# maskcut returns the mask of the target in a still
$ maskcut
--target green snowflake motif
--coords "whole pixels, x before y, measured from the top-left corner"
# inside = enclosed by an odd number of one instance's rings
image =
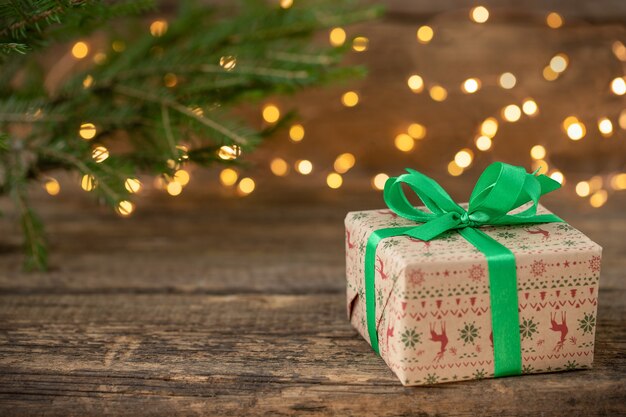
[[[363,256],[364,253],[366,248],[366,244],[362,242],[361,242],[358,249],[361,256]]]
[[[378,289],[377,294],[377,305],[379,305],[379,306],[383,304],[383,294],[382,289]]]
[[[564,223],[559,223],[561,224],[557,225],[557,229],[560,230],[565,231],[569,231],[573,229],[573,227],[569,225]]]
[[[523,319],[522,323],[520,325],[520,332],[522,339],[532,339],[535,333],[537,333],[538,329],[538,323],[535,323],[532,318],[530,319]]]
[[[352,215],[352,219],[354,220],[358,220],[366,217],[369,215],[366,213],[355,213]]]
[[[587,334],[588,333],[592,333],[594,328],[595,328],[596,323],[596,319],[594,315],[585,313],[583,318],[579,320],[579,329],[583,331],[583,335]]]
[[[578,365],[576,361],[568,361],[565,365],[565,369],[568,370],[572,370],[577,369],[579,365]]]
[[[485,369],[478,369],[474,372],[473,377],[476,379],[484,379],[486,376],[486,372],[483,370]]]
[[[465,322],[464,326],[459,332],[459,340],[463,340],[464,344],[472,343],[473,345],[475,339],[478,337],[478,332],[479,328],[475,326],[474,322],[469,323]]]
[[[425,257],[430,257],[434,255],[430,252],[425,252],[427,253],[423,253],[424,258]]]
[[[499,232],[498,231],[497,236],[504,239],[511,239],[515,237],[515,234],[507,231],[503,232]]]
[[[430,385],[435,384],[438,382],[438,376],[435,374],[428,374],[426,378],[425,383]]]
[[[414,327],[413,329],[408,329],[404,332],[403,333],[402,332],[401,339],[405,347],[406,348],[412,348],[419,344],[421,340],[421,333],[416,332]]]
[[[527,245],[520,245],[520,249],[525,250],[527,250],[531,248]]]
[[[400,243],[399,240],[395,239],[386,239],[383,244],[383,248],[387,249],[388,248],[397,246]]]
[[[441,235],[440,235],[439,239],[444,241],[447,242],[454,242],[458,240],[458,234],[455,232],[446,232],[445,234]]]
[[[533,369],[532,365],[528,364],[529,365],[523,365],[522,368],[522,374],[529,374],[533,372],[534,368]]]
[[[575,245],[575,242],[571,240],[567,240],[563,242],[565,245],[570,247]]]
[[[397,227],[402,225],[402,223],[398,221],[394,220],[395,221],[392,221],[388,224],[392,227]]]

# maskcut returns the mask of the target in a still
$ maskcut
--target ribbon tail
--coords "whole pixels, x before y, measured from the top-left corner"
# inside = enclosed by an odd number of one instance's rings
[[[460,234],[486,256],[488,265],[493,339],[494,357],[494,373],[496,377],[521,374],[522,368],[521,344],[519,326],[517,278],[515,256],[510,250],[483,232],[473,228],[459,229]]]

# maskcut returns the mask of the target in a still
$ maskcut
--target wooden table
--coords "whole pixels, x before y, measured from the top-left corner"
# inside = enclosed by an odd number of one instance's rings
[[[94,415],[111,414],[144,415],[512,415],[616,415],[626,413],[626,286],[622,275],[626,267],[626,220],[623,214],[625,196],[612,199],[602,212],[581,208],[569,200],[546,199],[546,204],[605,247],[599,301],[595,367],[591,370],[405,388],[347,322],[345,304],[343,219],[347,210],[381,207],[380,193],[357,188],[336,192],[312,189],[253,194],[246,199],[224,198],[196,189],[177,201],[158,195],[148,195],[134,218],[122,219],[105,212],[99,213],[83,195],[54,201],[41,197],[38,202],[48,223],[53,249],[51,273],[21,273],[18,239],[4,223],[0,264],[0,415]],[[451,188],[454,197],[463,185]]]

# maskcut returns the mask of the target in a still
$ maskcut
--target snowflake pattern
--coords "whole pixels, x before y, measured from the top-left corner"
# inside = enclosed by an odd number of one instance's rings
[[[474,264],[469,270],[469,276],[471,280],[475,282],[479,282],[484,278],[485,274],[485,270],[483,266],[478,264]]]
[[[485,369],[476,369],[473,375],[474,378],[478,380],[482,379],[486,377],[486,372],[483,370]]]
[[[438,381],[438,376],[435,374],[428,374],[426,378],[426,384],[433,385],[431,384],[436,384]]]
[[[414,327],[413,329],[408,329],[403,332],[401,336],[401,339],[404,345],[405,349],[414,347],[418,344],[420,343],[421,337],[421,333],[416,332]]]
[[[579,329],[583,331],[583,335],[587,334],[588,333],[592,333],[594,328],[595,328],[596,323],[596,319],[594,315],[590,313],[591,314],[584,313],[584,317],[583,318],[579,320]]]
[[[532,318],[530,319],[523,319],[522,323],[520,325],[520,334],[522,338],[523,339],[532,339],[535,333],[537,333],[538,329],[538,323],[535,323]]]
[[[589,267],[592,272],[596,273],[600,271],[600,268],[601,260],[600,256],[592,256],[592,257],[589,261]]]
[[[543,260],[535,260],[531,266],[531,272],[534,277],[539,277],[543,275],[546,271],[546,265]]]
[[[475,326],[475,322],[467,323],[466,321],[463,328],[460,329],[459,334],[459,339],[464,341],[464,345],[469,343],[473,344],[475,339],[478,337],[478,332],[479,328]]]
[[[557,225],[557,229],[560,230],[565,231],[569,231],[573,229],[573,227],[568,224],[564,223],[559,223],[561,224]]]
[[[569,360],[565,365],[565,369],[569,370],[573,370],[578,368],[578,363],[574,360]]]
[[[533,372],[533,366],[529,364],[522,366],[522,374],[528,374]]]
[[[418,268],[419,269],[413,269],[408,272],[408,280],[411,285],[421,286],[425,281],[425,274],[422,270]]]
[[[511,239],[515,237],[515,234],[507,231],[503,232],[499,232],[498,231],[497,236],[504,239]]]

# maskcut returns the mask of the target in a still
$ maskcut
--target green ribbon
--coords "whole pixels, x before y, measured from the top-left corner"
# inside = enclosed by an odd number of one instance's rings
[[[519,324],[516,267],[514,253],[479,229],[482,225],[508,225],[562,222],[555,214],[536,214],[540,196],[560,188],[560,183],[546,176],[527,173],[524,168],[498,162],[487,167],[478,180],[471,194],[467,210],[457,204],[437,182],[415,170],[407,169],[409,173],[387,179],[384,189],[384,201],[395,214],[420,224],[375,230],[368,239],[365,256],[365,288],[368,331],[372,347],[379,354],[376,317],[375,274],[376,249],[380,241],[386,238],[403,235],[426,241],[433,240],[448,230],[457,230],[459,234],[485,255],[488,264],[494,353],[495,377],[521,374],[521,347]],[[414,207],[407,199],[401,184],[406,184],[419,198],[430,211],[424,211]],[[529,207],[515,214],[509,212],[529,202],[533,202]]]

